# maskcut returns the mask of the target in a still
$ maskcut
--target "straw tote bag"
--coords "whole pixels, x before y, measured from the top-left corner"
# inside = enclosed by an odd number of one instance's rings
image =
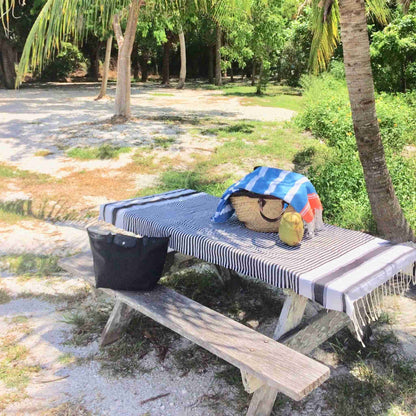
[[[254,231],[263,232],[278,232],[281,218],[285,212],[295,212],[294,208],[290,205],[285,209],[284,208],[285,203],[283,200],[270,195],[264,195],[246,191],[238,191],[230,196],[230,200],[233,207],[239,220],[244,223],[246,227]]]

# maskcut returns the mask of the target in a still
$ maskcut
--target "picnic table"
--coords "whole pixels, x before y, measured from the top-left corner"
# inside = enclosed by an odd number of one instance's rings
[[[186,189],[181,189],[161,194],[106,204],[100,207],[100,219],[136,234],[158,237],[170,236],[170,247],[173,251],[198,258],[216,265],[220,268],[262,280],[268,284],[287,290],[287,295],[272,340],[165,287],[159,287],[154,291],[137,293],[103,290],[118,299],[102,336],[102,345],[116,340],[130,319],[132,310],[138,310],[240,368],[246,390],[254,393],[247,415],[269,416],[278,391],[299,400],[330,376],[328,368],[304,355],[310,352],[345,326],[353,327],[358,338],[363,336],[362,328],[378,317],[383,295],[403,292],[415,278],[416,249],[405,245],[396,244],[362,233],[328,225],[314,237],[303,240],[300,247],[290,247],[280,242],[277,234],[253,232],[247,229],[234,217],[224,224],[215,224],[210,220],[220,199],[204,193]],[[71,272],[93,278],[91,255],[80,254],[78,258],[64,260],[60,265]],[[321,306],[321,311],[304,325],[300,326],[308,300]]]

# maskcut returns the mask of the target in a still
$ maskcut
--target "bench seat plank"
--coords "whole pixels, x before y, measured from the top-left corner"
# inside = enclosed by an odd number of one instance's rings
[[[107,289],[102,289],[107,293],[114,295],[120,301],[176,332],[237,367],[251,374],[295,400],[300,400],[329,377],[329,368],[324,365],[281,344],[166,287],[160,285],[151,292],[136,292],[114,291]],[[82,277],[91,282],[94,278],[91,254],[82,254],[62,260],[59,265],[75,275]]]

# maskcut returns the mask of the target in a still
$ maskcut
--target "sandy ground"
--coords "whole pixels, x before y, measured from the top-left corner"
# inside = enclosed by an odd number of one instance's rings
[[[14,91],[0,90],[0,133],[1,147],[0,160],[10,163],[20,168],[61,177],[77,170],[90,170],[102,168],[112,170],[128,164],[132,156],[124,154],[117,160],[78,161],[64,156],[64,149],[77,146],[95,146],[108,143],[118,146],[140,147],[151,144],[154,137],[161,136],[172,138],[177,142],[172,151],[181,151],[185,148],[210,146],[206,139],[199,143],[195,136],[189,134],[186,120],[206,118],[226,118],[230,120],[244,119],[266,121],[287,121],[296,113],[291,110],[256,106],[242,106],[240,98],[224,96],[222,91],[193,90],[189,89],[179,90],[172,88],[167,89],[156,86],[138,86],[132,88],[131,102],[133,119],[127,123],[115,124],[108,122],[113,113],[115,86],[110,86],[108,91],[109,97],[99,101],[94,101],[99,85],[89,83],[84,85],[51,85],[47,88],[33,87]],[[181,123],[171,124],[163,122],[164,118],[179,117],[186,119]],[[46,157],[34,156],[38,150],[49,150],[52,154]]]

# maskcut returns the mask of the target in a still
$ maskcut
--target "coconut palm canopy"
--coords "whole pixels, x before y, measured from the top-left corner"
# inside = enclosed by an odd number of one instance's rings
[[[339,0],[308,0],[301,6],[300,10],[307,5],[311,5],[312,9],[312,25],[313,37],[310,56],[310,68],[316,73],[326,68],[329,61],[333,55],[334,51],[340,40],[340,36],[339,29],[340,25],[339,4]],[[368,17],[376,20],[382,24],[387,24],[389,19],[389,11],[386,0],[366,0],[366,9]]]

